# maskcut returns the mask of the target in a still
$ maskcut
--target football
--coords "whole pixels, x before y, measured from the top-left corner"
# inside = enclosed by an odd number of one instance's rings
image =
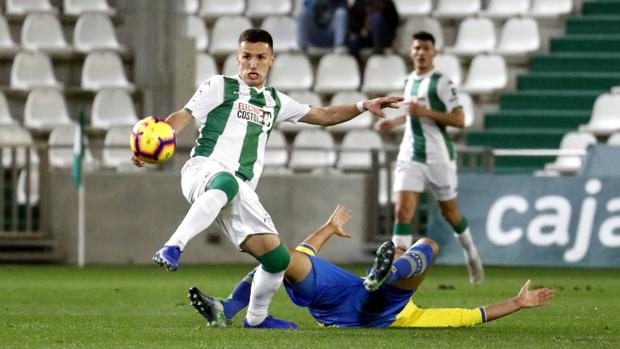
[[[176,139],[174,129],[166,122],[155,117],[149,116],[137,122],[132,130],[130,138],[130,145],[132,153],[141,160],[148,163],[156,164],[164,162],[172,156],[175,150],[176,144]]]

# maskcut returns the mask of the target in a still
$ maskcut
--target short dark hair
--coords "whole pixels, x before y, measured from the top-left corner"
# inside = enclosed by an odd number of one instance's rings
[[[428,41],[430,41],[433,45],[434,47],[435,43],[435,39],[433,35],[428,32],[424,31],[418,31],[412,35],[413,40]]]
[[[273,40],[271,35],[267,31],[257,28],[251,28],[246,30],[241,33],[238,40],[238,44],[245,42],[255,43],[262,42],[267,43],[269,47],[273,50]]]

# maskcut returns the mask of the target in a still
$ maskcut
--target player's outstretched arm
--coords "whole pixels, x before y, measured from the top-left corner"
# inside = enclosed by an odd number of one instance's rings
[[[529,279],[521,289],[516,297],[496,304],[484,307],[486,312],[487,322],[513,313],[521,309],[537,307],[549,304],[554,295],[555,291],[549,288],[542,288],[530,290],[531,282]]]
[[[351,235],[343,230],[343,226],[351,219],[352,215],[351,211],[340,205],[338,205],[326,223],[316,231],[308,236],[302,243],[310,245],[318,252],[327,241],[334,235],[350,239]]]
[[[312,107],[308,113],[299,120],[306,123],[324,126],[330,126],[345,122],[359,115],[366,110],[380,117],[384,117],[385,113],[380,109],[387,108],[398,108],[397,103],[404,99],[401,97],[391,96],[393,97],[381,97],[370,100],[366,100],[362,102],[362,111],[354,104],[331,106],[321,108],[317,107]]]
[[[400,126],[406,122],[406,115],[402,115],[395,118],[387,119],[382,119],[380,120],[376,123],[375,127],[378,131],[386,133],[389,132],[396,127]]]

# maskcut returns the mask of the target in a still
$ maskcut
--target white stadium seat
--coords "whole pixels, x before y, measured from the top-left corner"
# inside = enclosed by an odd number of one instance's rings
[[[399,56],[394,54],[392,55],[373,55],[367,61],[364,73],[364,82],[362,86],[362,91],[369,94],[384,94],[390,91],[402,88],[404,87],[404,78],[407,72],[404,60]]]
[[[132,156],[130,148],[127,146],[131,131],[131,127],[124,126],[126,127],[114,127],[109,129],[106,133],[104,141],[104,147],[102,153],[102,166],[108,168],[113,168],[118,170],[133,169],[134,167],[130,160],[131,156]]]
[[[15,166],[19,168],[26,166],[26,149],[30,148],[30,163],[33,164],[39,163],[39,159],[35,151],[31,148],[34,144],[33,138],[28,130],[16,124],[10,125],[4,125],[0,124],[0,148],[2,148],[2,161],[0,165],[5,168],[10,168],[13,164],[12,149],[8,146],[15,147]]]
[[[507,20],[502,29],[498,45],[495,52],[504,56],[526,55],[537,51],[540,49],[541,43],[538,22],[530,18],[515,18],[517,17]]]
[[[111,8],[106,0],[64,0],[64,4],[63,8],[66,15],[79,16],[86,13],[99,13],[109,15],[115,14],[117,12],[112,8]]]
[[[400,16],[406,17],[417,16],[426,16],[430,14],[432,10],[433,4],[433,0],[395,0],[394,3]]]
[[[503,19],[526,14],[530,8],[530,0],[490,0],[486,10],[482,11],[481,15],[488,17],[495,18],[499,18]]]
[[[264,18],[271,15],[287,15],[291,13],[292,9],[292,4],[291,0],[247,0],[247,4],[246,15],[251,18]]]
[[[15,125],[16,123],[11,114],[9,107],[8,102],[4,93],[0,91],[0,125]]]
[[[218,74],[217,66],[215,61],[213,57],[207,53],[199,52],[196,56],[196,66],[195,79],[194,84],[196,88],[204,81],[208,80],[210,77]]]
[[[217,19],[212,30],[212,38],[209,52],[214,55],[227,55],[231,53],[236,52],[238,44],[237,42],[240,34],[247,29],[253,27],[249,19],[242,16],[229,17],[228,15]]]
[[[437,50],[442,50],[445,42],[443,30],[439,21],[436,19],[428,17],[414,17],[407,19],[404,25],[401,25],[399,39],[399,52],[404,55],[408,56],[412,45],[412,36],[415,32],[422,31],[428,32],[434,36],[435,40],[435,46]]]
[[[24,125],[30,129],[48,131],[57,126],[63,125],[67,125],[71,123],[65,99],[59,90],[55,89],[34,89],[29,94],[24,109]]]
[[[71,125],[56,126],[51,132],[49,136],[48,143],[49,150],[48,153],[49,165],[54,168],[71,168],[73,162],[74,154],[73,148],[75,139],[75,132],[76,124],[69,124]],[[95,161],[88,147],[88,141],[85,137],[84,162],[86,168],[95,166]]]
[[[261,28],[267,31],[272,35],[274,47],[274,52],[278,53],[282,52],[298,50],[297,37],[297,23],[294,18],[287,16],[268,16],[262,23]]]
[[[332,135],[328,131],[318,129],[300,131],[295,138],[289,164],[289,167],[295,170],[304,170],[323,169],[333,167],[335,163],[335,155],[334,151],[335,145]]]
[[[96,50],[111,50],[124,51],[123,47],[118,41],[113,23],[107,15],[102,13],[86,13],[81,15],[76,22],[73,34],[73,44],[76,50],[82,52],[90,52]]]
[[[461,22],[459,27],[455,44],[453,47],[447,47],[445,50],[446,52],[464,56],[474,56],[481,53],[492,52],[495,48],[497,43],[495,26],[491,20],[487,18],[476,18],[470,17]]]
[[[177,3],[177,11],[180,13],[188,15],[192,15],[197,14],[198,10],[200,6],[200,0],[179,0]]]
[[[91,126],[96,129],[109,129],[115,126],[133,126],[138,120],[138,119],[132,99],[128,92],[124,90],[114,89],[103,89],[98,92],[95,97],[93,102],[91,114]]]
[[[82,70],[82,80],[81,85],[83,89],[95,91],[105,88],[117,88],[130,90],[134,91],[134,86],[127,79],[122,61],[118,54],[114,52],[104,51],[96,51],[88,54],[85,60]]]
[[[59,19],[54,13],[32,13],[27,15],[22,26],[21,35],[21,43],[24,48],[30,50],[39,50],[57,53],[68,53],[72,51],[64,37],[62,27]]]
[[[567,15],[571,13],[573,9],[573,0],[532,0],[533,2],[529,14],[534,17],[541,18],[548,18],[562,16]]]
[[[579,126],[579,131],[592,133],[596,135],[609,135],[617,131],[620,131],[620,115],[618,112],[620,109],[620,95],[607,93],[599,96],[595,101],[591,118],[587,124]]]
[[[288,152],[286,140],[282,132],[278,130],[272,130],[269,135],[269,138],[266,147],[265,155],[264,166],[267,167],[285,168],[287,164],[288,160]]]
[[[244,13],[246,4],[245,0],[202,0],[201,6],[199,10],[199,16],[210,19],[218,18],[224,16],[232,16],[241,15]]]
[[[464,84],[461,88],[462,91],[473,94],[491,94],[504,88],[508,82],[508,76],[506,63],[503,57],[498,55],[478,55],[473,59],[468,72],[467,78]]]
[[[306,55],[300,54],[279,54],[271,70],[269,84],[274,86],[278,89],[283,91],[298,90],[307,90],[311,88],[313,84],[313,71],[310,61]]]
[[[440,18],[463,18],[475,15],[479,13],[481,9],[481,0],[438,0],[437,6],[435,11],[433,12],[433,16]]]
[[[574,174],[581,168],[582,160],[582,156],[572,155],[559,155],[554,162],[549,163],[545,165],[545,171],[549,171],[558,172],[562,174]],[[569,132],[562,137],[559,150],[586,150],[590,144],[596,144],[597,142],[596,138],[591,134],[587,133],[573,132]]]
[[[29,90],[35,88],[43,87],[62,88],[62,84],[58,82],[55,76],[51,60],[48,55],[43,52],[38,52],[20,51],[13,60],[11,71],[10,85],[12,89],[21,90]]]
[[[15,43],[11,36],[11,33],[6,18],[0,14],[0,54],[8,55],[12,55],[16,53],[20,49]]]
[[[371,130],[354,130],[347,132],[343,139],[339,159],[336,167],[343,170],[368,170],[372,168],[372,150],[381,150],[383,147],[383,143],[381,137],[377,131]],[[384,161],[384,153],[380,152],[377,159],[380,163]]]
[[[462,83],[462,69],[459,58],[457,56],[450,54],[438,54],[433,61],[436,70],[446,75],[452,82],[454,86],[459,87]]]
[[[331,54],[327,54],[321,58],[318,65],[314,90],[319,93],[335,93],[344,90],[357,90],[360,85],[360,73],[358,64],[355,58],[349,55]]]
[[[222,74],[226,76],[229,76],[238,74],[239,69],[236,60],[236,53],[230,53],[226,58],[224,62]]]
[[[612,134],[610,134],[612,135],[608,138],[606,143],[609,145],[620,146],[620,132],[616,132]]]
[[[197,16],[192,15],[186,17],[185,22],[185,36],[189,37],[194,38],[196,50],[201,51],[205,51],[209,44],[209,40],[207,28],[202,18]]]
[[[56,8],[52,6],[49,0],[6,0],[6,6],[7,14],[12,15],[24,15],[28,13],[35,12],[57,12]]]

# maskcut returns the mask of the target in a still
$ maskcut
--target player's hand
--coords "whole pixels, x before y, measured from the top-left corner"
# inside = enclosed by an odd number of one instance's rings
[[[409,103],[409,114],[412,116],[428,116],[428,115],[431,110],[428,108],[414,101],[413,101]]]
[[[375,128],[379,131],[385,133],[387,133],[391,131],[395,126],[391,119],[381,119],[375,124]]]
[[[144,162],[134,155],[132,153],[131,161],[134,165],[134,166],[138,167],[142,167],[144,166]]]
[[[340,237],[349,238],[352,236],[343,230],[343,226],[350,220],[352,216],[352,212],[348,209],[341,205],[338,205],[329,219],[326,224],[333,228],[333,235],[336,235]]]
[[[517,304],[522,308],[528,308],[541,306],[549,304],[554,295],[555,291],[549,288],[541,288],[533,290],[529,289],[531,285],[531,280],[527,280],[527,281],[521,289],[519,293],[516,298]]]
[[[395,96],[391,96],[389,97],[381,97],[370,100],[364,101],[363,105],[367,110],[376,115],[381,117],[385,117],[385,113],[381,110],[384,108],[390,108],[397,109],[400,107],[396,104],[404,99],[403,97]]]

